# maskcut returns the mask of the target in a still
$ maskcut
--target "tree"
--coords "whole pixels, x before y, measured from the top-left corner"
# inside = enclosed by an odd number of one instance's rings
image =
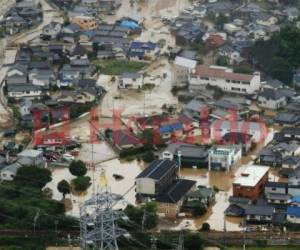
[[[136,207],[130,204],[125,208],[125,213],[129,218],[129,219],[137,224],[141,225],[143,222],[145,228],[148,229],[154,228],[157,224],[157,213],[156,215],[157,210],[156,203],[154,202],[147,202],[147,203],[143,205],[140,207]]]
[[[209,224],[205,222],[205,223],[202,224],[201,232],[202,231],[210,231],[210,225]]]
[[[216,62],[217,65],[222,66],[228,66],[228,62],[227,57],[224,56],[220,56],[220,58],[219,56]]]
[[[58,191],[63,194],[63,198],[65,198],[65,195],[70,193],[70,187],[69,183],[65,180],[63,180],[59,182],[57,186]]]
[[[78,176],[83,176],[87,173],[87,169],[84,162],[80,160],[77,161],[75,160],[71,162],[69,166],[70,173],[75,176],[80,177]]]
[[[80,176],[73,180],[73,181],[75,188],[76,191],[83,192],[81,191],[86,191],[91,184],[91,178],[87,176]]]
[[[42,168],[34,166],[23,166],[17,170],[17,175],[16,173],[15,181],[20,185],[25,186],[36,187],[42,189],[46,184],[52,180],[51,175],[51,171],[45,168]]]
[[[144,161],[148,163],[152,162],[155,158],[155,156],[153,152],[152,151],[149,151],[145,152],[142,156],[143,161]]]
[[[203,240],[200,236],[199,233],[189,233],[185,235],[185,240],[184,238],[185,245],[184,243],[185,249],[194,250],[199,250],[203,249]]]

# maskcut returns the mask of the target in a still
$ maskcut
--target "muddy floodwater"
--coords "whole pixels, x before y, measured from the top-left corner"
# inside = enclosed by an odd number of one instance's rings
[[[216,203],[210,207],[208,212],[203,216],[199,218],[185,219],[179,219],[176,221],[169,221],[163,220],[159,228],[162,229],[167,228],[180,229],[184,228],[197,229],[201,226],[203,222],[208,222],[213,230],[223,230],[225,224],[226,230],[231,231],[241,230],[241,219],[237,218],[227,218],[224,224],[224,210],[229,206],[228,198],[232,193],[232,183],[235,177],[239,176],[243,169],[243,167],[233,169],[231,172],[225,172],[209,171],[205,169],[197,169],[183,168],[181,172],[181,177],[197,181],[197,185],[202,185],[211,187],[215,186],[220,189],[216,196]],[[97,165],[95,172],[89,169],[88,174],[91,178],[93,183],[84,195],[80,196],[72,195],[66,197],[71,199],[73,207],[66,213],[78,217],[79,215],[79,207],[80,203],[86,200],[101,189],[100,180],[100,176],[103,168],[107,179],[107,183],[113,193],[124,195],[124,202],[117,205],[120,208],[124,208],[128,203],[135,204],[135,189],[134,191],[135,178],[147,165],[142,162],[134,161],[128,162],[117,159],[109,160]],[[62,200],[62,195],[58,192],[56,187],[58,182],[63,179],[70,181],[74,178],[67,168],[53,168],[53,181],[46,186],[53,190],[53,199]],[[80,154],[79,159],[86,160],[86,152],[91,145],[87,145]],[[270,176],[270,180],[278,180],[277,173],[271,171]],[[125,177],[121,180],[117,180],[112,176],[115,174]],[[95,156],[98,157],[103,153],[98,151]],[[96,150],[103,146],[100,145],[93,148]]]

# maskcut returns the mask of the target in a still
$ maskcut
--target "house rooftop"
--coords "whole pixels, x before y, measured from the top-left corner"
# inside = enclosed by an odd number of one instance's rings
[[[197,63],[197,61],[195,60],[193,60],[186,58],[178,56],[176,56],[174,64],[177,66],[185,67],[190,69],[194,69],[196,67]]]
[[[166,203],[176,203],[184,197],[193,187],[196,183],[196,181],[182,179],[178,179],[171,185],[167,191],[158,196],[156,200],[159,202]]]
[[[137,179],[140,178],[148,178],[156,180],[160,180],[165,174],[174,169],[177,168],[177,165],[175,161],[165,160],[155,160],[143,171],[136,177]]]
[[[287,214],[291,216],[300,217],[300,207],[292,206],[288,206],[287,210]]]
[[[265,187],[278,188],[287,188],[288,186],[288,184],[283,182],[267,182],[265,186]]]
[[[28,150],[25,150],[18,154],[18,157],[30,157],[34,158],[40,156],[42,153],[42,151],[30,149],[26,149]]]
[[[247,215],[256,215],[271,216],[273,215],[275,211],[274,207],[270,206],[264,206],[252,205],[248,205],[245,211],[246,216]]]
[[[236,180],[232,183],[235,185],[245,186],[248,187],[252,187],[256,186],[263,177],[268,173],[270,168],[266,166],[250,165],[242,172],[240,176],[236,178]]]

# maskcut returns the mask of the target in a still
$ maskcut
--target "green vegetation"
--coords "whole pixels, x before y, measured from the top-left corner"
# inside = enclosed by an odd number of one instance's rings
[[[142,160],[145,162],[149,163],[153,161],[154,159],[155,161],[155,156],[153,152],[152,151],[149,151],[145,152],[142,156]]]
[[[210,225],[209,224],[205,222],[205,223],[202,224],[201,231],[210,231]]]
[[[129,72],[137,72],[145,68],[148,64],[149,63],[132,61],[111,60],[97,60],[92,62],[96,65],[97,65],[101,72],[101,73],[109,75],[121,75],[122,73]]]
[[[218,59],[216,60],[216,64],[220,66],[228,66],[228,61],[226,56],[222,56],[218,57]]]
[[[86,191],[91,184],[91,178],[87,176],[81,176],[77,177],[77,178],[73,180],[73,184],[74,184],[75,191],[80,192]]]
[[[254,71],[252,67],[248,65],[241,65],[243,66],[238,66],[234,68],[234,72],[236,73],[247,74],[253,74]]]
[[[46,184],[52,180],[51,175],[51,171],[45,168],[41,168],[34,166],[25,166],[18,169],[15,179],[15,182],[21,187],[25,187],[23,186],[30,187],[43,188]]]
[[[77,177],[83,176],[87,173],[87,169],[84,162],[80,160],[76,161],[77,160],[73,160],[70,164],[69,166],[69,170],[71,174]]]
[[[93,106],[93,104],[74,104],[70,105],[70,118],[73,119],[77,118],[81,115],[85,113],[90,111]]]
[[[63,198],[65,198],[65,195],[70,193],[70,184],[65,180],[63,180],[59,182],[57,186],[58,191],[63,194]]]
[[[157,216],[156,214],[157,210],[156,203],[154,202],[146,202],[148,203],[144,204],[139,207],[134,206],[130,204],[125,208],[125,213],[129,218],[130,220],[139,225],[142,225],[143,219],[144,221],[144,225],[145,229],[150,229],[155,227],[157,223]]]
[[[278,79],[287,84],[291,84],[293,79],[293,71],[299,67],[300,67],[300,30],[294,27],[289,27],[282,29],[280,33],[274,34],[272,38],[268,41],[259,41],[254,45],[253,50],[253,55],[254,59],[257,63],[259,68],[268,74],[277,79]]]
[[[7,229],[26,229],[30,230],[33,229],[33,219],[39,210],[39,215],[36,221],[36,230],[54,230],[54,220],[59,220],[59,229],[71,229],[78,224],[77,220],[70,217],[66,217],[64,214],[65,209],[63,203],[47,198],[39,188],[35,186],[23,186],[19,183],[15,181],[10,182],[4,182],[0,184],[0,228]],[[38,180],[38,176],[34,179]]]

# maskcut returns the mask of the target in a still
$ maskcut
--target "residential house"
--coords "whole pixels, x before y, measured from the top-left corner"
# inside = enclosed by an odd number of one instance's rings
[[[27,98],[34,99],[40,99],[43,94],[41,87],[31,84],[11,84],[7,86],[7,88],[8,96],[15,99]]]
[[[34,69],[30,71],[28,76],[33,85],[40,86],[46,89],[47,89],[51,86],[55,85],[56,83],[56,77],[53,71],[54,70]]]
[[[300,128],[294,127],[284,127],[280,132],[280,133],[283,137],[284,138],[287,140],[300,140]]]
[[[245,133],[234,132],[231,132],[227,133],[223,136],[222,143],[226,145],[236,145],[240,146],[244,155],[248,153],[251,150],[252,146],[252,135]]]
[[[159,56],[160,50],[157,44],[155,43],[149,42],[145,42],[133,41],[130,46],[128,53],[128,58],[131,60],[154,60]]]
[[[289,194],[294,197],[299,197],[300,195],[300,169],[298,168],[292,172],[288,177],[288,194]]]
[[[287,211],[287,221],[291,223],[298,224],[300,224],[300,207],[294,206],[288,206]]]
[[[258,12],[260,13],[255,13],[254,17],[256,21],[256,22],[258,25],[269,26],[276,24],[278,20],[277,17],[276,17],[269,13],[263,12]]]
[[[292,125],[296,126],[296,125],[300,124],[300,115],[296,114],[297,113],[283,112],[279,112],[275,117],[273,120],[274,120],[274,122],[280,125]]]
[[[242,59],[240,54],[239,51],[235,50],[234,47],[227,44],[226,44],[219,48],[219,53],[220,55],[225,57],[230,65],[237,63],[239,63],[244,59]]]
[[[113,145],[117,147],[117,148],[121,150],[126,149],[137,147],[141,147],[142,146],[142,142],[141,139],[137,138],[133,133],[127,130],[124,130],[121,129],[113,131],[113,136],[112,134]]]
[[[240,94],[252,94],[260,89],[261,82],[260,77],[260,73],[256,72],[252,75],[245,74],[235,73],[231,69],[224,67],[217,66],[213,66],[197,65],[195,72],[190,78],[190,85],[193,85],[194,88],[198,86],[199,87],[208,85],[218,87],[224,91],[224,92],[228,92]]]
[[[53,40],[57,38],[62,29],[62,24],[54,21],[43,27],[42,32],[40,35],[40,37],[44,40]]]
[[[260,224],[265,223],[271,224],[272,222],[273,217],[275,213],[275,208],[271,206],[265,206],[253,205],[249,205],[245,210],[246,219],[247,223],[255,224],[258,223]]]
[[[240,146],[237,146],[231,145],[229,146],[213,146],[209,151],[208,162],[208,166],[209,170],[216,169],[220,169],[228,171],[231,169],[241,160],[242,156],[242,150]]]
[[[264,189],[265,186],[268,181],[268,179],[269,167],[264,166],[250,165],[246,167],[246,168],[241,174],[241,175],[234,180],[233,185],[233,196],[235,196],[247,198],[253,201],[257,200],[259,196],[263,193]]]
[[[221,141],[226,134],[231,133],[240,133],[247,134],[252,136],[251,138],[254,143],[264,143],[268,133],[268,129],[264,123],[256,122],[240,121],[232,120],[234,121],[220,120],[216,120],[211,124],[210,129],[210,137],[212,141]]]
[[[300,168],[300,156],[285,156],[282,160],[282,169],[296,170],[299,166]]]
[[[119,82],[118,87],[121,89],[140,89],[143,87],[144,83],[144,78],[142,73],[123,73],[119,80]]]
[[[42,151],[34,150],[30,149],[32,150],[25,150],[18,154],[17,159],[17,161],[3,168],[0,173],[0,179],[3,181],[12,181],[15,177],[17,173],[18,169],[19,169],[24,166],[30,166],[43,167],[44,165],[43,153]]]
[[[209,112],[207,104],[200,100],[196,98],[194,98],[194,99],[187,103],[184,108],[183,110],[183,114],[192,119],[196,121],[202,121],[200,120],[207,118],[208,120],[208,114],[206,114],[206,118],[204,114]]]
[[[195,70],[197,63],[197,61],[182,57],[178,56],[176,56],[174,63],[175,68],[174,71],[174,82],[175,86],[184,86],[188,84],[188,79],[190,74]]]
[[[164,214],[166,218],[170,218],[172,219],[176,218],[180,211],[189,193],[193,191],[195,187],[196,181],[182,179],[178,179],[173,182],[172,185],[156,198],[157,206],[158,213],[163,214]]]
[[[176,171],[178,166],[175,161],[171,161],[166,159],[164,160],[155,160],[144,170],[136,177],[136,191],[137,195],[145,196],[156,197],[163,193],[171,186],[173,182],[177,177]]]
[[[279,206],[283,207],[290,203],[291,197],[292,196],[288,194],[288,183],[276,182],[268,182],[265,186],[265,192],[264,190],[266,201],[267,199],[268,204],[278,205]]]
[[[208,151],[206,147],[202,146],[197,146],[192,144],[172,143],[173,144],[169,144],[167,148],[162,152],[162,158],[165,159],[174,160],[177,162],[179,162],[182,167],[187,167],[194,166],[198,167],[203,168],[207,167],[208,159]]]
[[[25,158],[31,159],[32,165],[39,167],[37,166],[41,167],[44,166],[43,151],[36,150],[32,149],[28,149],[21,152],[17,155],[18,159]]]
[[[279,90],[271,89],[264,89],[264,90],[258,93],[258,104],[259,106],[264,108],[277,110],[278,109],[282,108],[287,104],[287,100],[285,95],[282,94]]]
[[[27,98],[25,98],[21,100],[19,104],[19,111],[21,115],[22,116],[30,114],[30,110],[32,103],[33,102],[29,99]]]

